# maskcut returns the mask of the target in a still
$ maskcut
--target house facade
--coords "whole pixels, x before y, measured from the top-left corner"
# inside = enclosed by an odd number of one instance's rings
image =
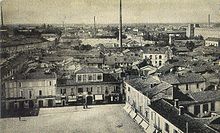
[[[214,38],[208,37],[205,41],[205,46],[212,46],[219,47],[220,45],[220,38]]]
[[[122,91],[121,82],[115,79],[112,75],[104,73],[101,69],[95,67],[91,67],[85,66],[87,67],[82,67],[82,68],[75,72],[71,79],[60,79],[57,89],[57,104],[59,104],[63,106],[66,105],[77,104],[81,104],[85,101],[82,101],[86,99],[88,104],[103,103],[105,103],[118,102],[122,100]]]
[[[50,107],[55,106],[56,86],[56,84],[57,78],[55,73],[34,72],[28,74],[15,77],[11,80],[9,80],[5,81],[4,86],[4,94],[5,99],[3,99],[5,108],[7,110],[13,110],[26,108],[41,107]]]
[[[147,48],[143,50],[143,59],[150,59],[151,62],[153,66],[158,67],[159,67],[163,66],[166,61],[172,58],[172,49],[171,51],[170,47],[149,47],[151,48]]]

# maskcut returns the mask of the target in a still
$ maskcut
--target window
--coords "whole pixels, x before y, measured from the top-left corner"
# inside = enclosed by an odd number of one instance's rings
[[[92,79],[92,75],[88,75],[88,80],[91,81]]]
[[[74,95],[74,88],[71,88],[71,95]]]
[[[177,130],[176,131],[174,128],[173,133],[178,133]]]
[[[20,97],[21,97],[25,96],[23,94],[23,90],[20,90]]]
[[[42,96],[42,90],[39,90],[39,96]]]
[[[100,73],[97,77],[98,80],[101,80],[102,79],[102,75]]]
[[[152,55],[150,55],[149,58],[152,59]]]
[[[208,112],[208,104],[203,104],[203,112]]]
[[[153,120],[153,112],[151,112],[151,120]]]
[[[157,59],[157,55],[155,55],[155,59]]]
[[[100,91],[100,87],[97,87],[97,94],[100,94],[101,90]]]
[[[199,89],[199,83],[197,83],[197,89]]]
[[[149,112],[147,110],[145,113],[147,120],[149,119]]]
[[[95,82],[96,78],[96,74],[93,74],[93,79]]]
[[[66,94],[66,89],[61,89],[61,94],[64,94],[62,95]]]
[[[83,88],[78,88],[78,93],[83,93]]]
[[[77,76],[79,82],[83,81],[82,80],[82,76],[80,75]]]
[[[211,111],[215,111],[215,102],[211,102]]]
[[[166,122],[165,125],[165,131],[169,133],[169,126]]]
[[[194,108],[194,114],[197,115],[200,113],[200,105],[195,105]]]
[[[128,91],[130,91],[130,87],[128,87]]]
[[[188,91],[189,87],[188,89],[188,84],[186,84],[186,91]]]
[[[50,80],[49,83],[50,87],[52,84],[52,82]]]
[[[160,117],[158,115],[158,126],[160,129]]]
[[[155,64],[157,64],[157,61],[155,61]]]
[[[22,87],[22,85],[20,81],[19,83],[19,87]]]
[[[159,55],[159,59],[162,59],[162,57],[163,56]]]
[[[86,81],[86,75],[83,75],[83,81]]]
[[[92,92],[92,87],[88,88],[90,87],[87,87],[87,92]]]
[[[163,65],[162,64],[162,61],[159,61],[159,66]]]
[[[32,98],[32,91],[29,91],[29,99]]]

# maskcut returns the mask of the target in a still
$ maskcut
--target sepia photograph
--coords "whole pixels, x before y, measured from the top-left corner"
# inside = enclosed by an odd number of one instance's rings
[[[0,133],[220,133],[220,0],[0,0],[0,120]]]

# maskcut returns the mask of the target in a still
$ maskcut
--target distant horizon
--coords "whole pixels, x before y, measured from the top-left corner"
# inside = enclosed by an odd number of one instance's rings
[[[117,24],[119,21],[119,0],[73,0],[75,1],[69,0],[28,0],[4,0],[0,3],[3,8],[4,24],[41,24],[45,23],[50,24],[62,24],[63,22],[66,24],[93,24],[93,17],[96,16],[96,24]],[[211,14],[211,23],[220,23],[220,10],[219,8],[220,4],[220,0],[153,0],[122,0],[122,16],[124,24],[137,23],[137,24],[142,23],[150,24],[153,23],[208,23],[208,14]]]

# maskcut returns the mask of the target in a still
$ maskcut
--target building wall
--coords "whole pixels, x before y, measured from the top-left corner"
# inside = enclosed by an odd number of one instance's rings
[[[87,92],[91,92],[91,94],[103,94],[107,95],[111,93],[111,92],[115,92],[117,88],[120,88],[120,85],[118,84],[107,84],[103,83],[103,84],[94,85],[87,83],[89,84],[84,85],[68,86],[57,87],[57,95],[62,95],[62,94],[67,96],[71,95],[75,95],[76,96],[81,95],[86,92],[87,94]],[[79,88],[82,88],[82,92],[78,92]],[[107,91],[108,93],[105,92]]]
[[[215,107],[213,111],[211,108],[211,103],[213,102],[208,102],[199,104],[195,104],[187,106],[187,110],[191,113],[198,116],[199,117],[203,117],[205,115],[209,114],[211,112],[220,112],[219,104],[220,106],[219,102],[220,103],[219,101],[216,101],[213,103]],[[195,112],[195,106],[199,107],[199,111],[200,110],[198,114],[195,114],[194,110]],[[202,110],[204,109],[204,105],[208,106],[207,110]]]
[[[138,91],[127,83],[125,81],[125,86],[126,100],[126,104],[128,104],[135,108],[145,119],[149,124],[150,125],[147,130],[149,132],[153,132],[156,126],[158,128],[156,129],[161,129],[162,133],[168,133],[168,132],[165,131],[165,124],[166,122],[169,126],[169,133],[172,133],[173,133],[174,128],[178,133],[184,133],[176,127],[171,123],[164,118],[155,111],[149,107],[150,103],[150,99],[146,96],[142,94],[142,93]],[[144,109],[142,109],[140,111],[140,107]]]
[[[55,105],[54,102],[56,94],[56,83],[57,85],[56,79],[37,79],[33,80],[28,80],[6,81],[5,84],[5,94],[6,102],[5,100],[6,107],[4,107],[8,110],[12,109],[11,108],[11,104],[15,104],[18,108],[19,106],[18,102],[28,103],[28,107],[33,100],[33,104],[35,104],[38,106],[39,106],[39,102],[38,104],[39,99],[43,101],[43,106],[48,106],[49,103],[48,102],[49,98],[51,101],[52,99],[50,107]]]
[[[163,65],[168,59],[167,55],[163,54],[148,54],[144,53],[143,55],[143,59],[147,58],[151,60],[153,66],[158,67]]]
[[[215,41],[210,41],[206,40],[205,42],[205,46],[214,46],[219,47],[219,42]]]
[[[35,99],[39,96],[39,92],[41,89],[42,95],[40,96],[55,96],[56,94],[56,79],[43,79],[39,80],[27,80],[9,81],[5,83],[5,86],[6,98],[15,98],[22,97],[21,91],[23,91],[23,97],[27,98],[25,99]],[[29,91],[33,92],[32,93],[32,97],[30,98],[29,95]]]
[[[203,83],[195,83],[183,84],[178,85],[178,87],[183,93],[196,92],[203,91],[205,88],[205,82],[201,82]],[[187,84],[188,86],[188,91],[187,88]],[[198,84],[198,86],[196,85]]]
[[[149,108],[149,118],[150,116],[149,120],[150,126],[151,128],[158,127],[156,128],[161,129],[162,133],[174,133],[174,129],[175,130],[179,133],[183,133],[183,131],[182,131],[178,128],[168,121],[155,111],[153,109]],[[169,127],[169,131],[167,132],[165,129],[165,124],[167,123]],[[152,131],[154,131],[153,129]]]
[[[204,39],[208,38],[209,37],[220,38],[220,29],[218,28],[219,29],[205,28],[195,28],[194,31],[195,36],[197,36],[202,35]]]
[[[133,106],[133,107],[137,109],[137,111],[141,113],[141,115],[145,116],[146,118],[146,109],[150,103],[150,99],[144,95],[140,92],[138,91],[127,83],[125,81],[125,88],[126,98],[126,102]]]
[[[103,81],[103,73],[88,73],[84,74],[76,74],[76,82],[99,82]]]

